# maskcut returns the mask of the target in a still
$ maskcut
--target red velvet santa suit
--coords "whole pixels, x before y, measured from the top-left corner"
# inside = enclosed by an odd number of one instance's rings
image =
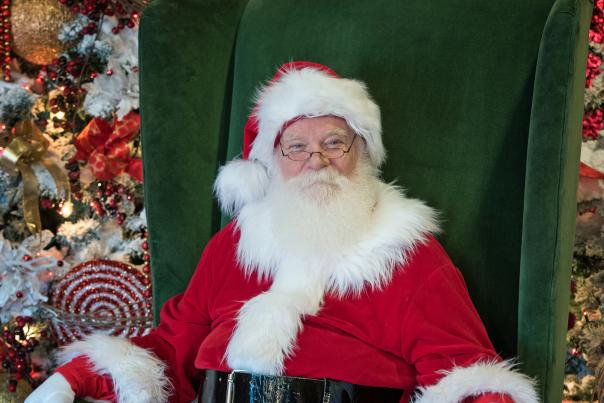
[[[456,366],[466,366],[480,360],[495,361],[497,357],[480,320],[468,296],[462,277],[434,238],[430,237],[415,252],[405,267],[397,267],[390,283],[382,290],[365,290],[358,296],[343,299],[328,295],[318,315],[306,317],[297,339],[294,354],[285,361],[285,375],[316,378],[327,377],[358,384],[406,389],[405,401],[418,385],[431,385],[443,376],[436,371]],[[172,368],[182,367],[183,373],[174,380],[176,388],[184,397],[178,401],[191,401],[195,393],[189,382],[196,387],[199,374],[194,368],[230,370],[223,357],[243,302],[269,289],[270,281],[257,282],[255,278],[245,278],[243,270],[237,262],[235,248],[239,235],[231,223],[212,239],[185,294],[171,300],[162,311],[160,327],[149,337],[136,340],[137,344],[152,349],[173,362]]]

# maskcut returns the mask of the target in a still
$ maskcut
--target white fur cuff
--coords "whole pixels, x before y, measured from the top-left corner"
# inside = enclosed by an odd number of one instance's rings
[[[468,367],[455,367],[451,370],[445,372],[445,376],[436,384],[419,390],[421,394],[415,399],[413,403],[457,403],[468,397],[488,393],[496,393],[507,394],[517,403],[538,403],[539,399],[536,390],[534,380],[516,371],[512,362],[508,361],[499,362],[487,361],[476,363]]]
[[[94,370],[99,373],[110,375],[114,385],[118,403],[150,403],[167,402],[171,386],[165,372],[165,364],[150,352],[133,344],[128,339],[97,334],[89,336],[81,341],[77,341],[63,348],[59,353],[59,360],[61,364],[65,363],[80,355],[86,355],[94,365]]]

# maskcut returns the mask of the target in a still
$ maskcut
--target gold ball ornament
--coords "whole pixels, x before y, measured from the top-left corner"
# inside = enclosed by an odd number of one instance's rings
[[[61,5],[58,0],[12,0],[10,9],[11,18],[12,48],[17,55],[34,64],[49,64],[70,46],[59,41],[58,35],[63,24],[73,20],[75,16],[68,7]]]

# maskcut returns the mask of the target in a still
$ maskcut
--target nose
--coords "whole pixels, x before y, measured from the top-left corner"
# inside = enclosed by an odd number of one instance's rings
[[[311,156],[307,161],[307,165],[309,169],[315,170],[319,170],[326,167],[326,166],[330,165],[330,160],[326,157],[319,151],[320,152],[314,152]]]

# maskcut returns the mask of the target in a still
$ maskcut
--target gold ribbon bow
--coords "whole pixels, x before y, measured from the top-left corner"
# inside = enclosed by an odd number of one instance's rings
[[[31,120],[19,121],[12,130],[12,139],[0,156],[0,165],[9,172],[20,172],[23,183],[23,211],[26,224],[31,233],[38,233],[41,229],[41,221],[39,207],[39,191],[37,178],[31,166],[33,162],[39,162],[49,171],[55,183],[58,197],[70,201],[70,189],[68,180],[66,176],[57,165],[43,158],[49,146],[49,142]]]

